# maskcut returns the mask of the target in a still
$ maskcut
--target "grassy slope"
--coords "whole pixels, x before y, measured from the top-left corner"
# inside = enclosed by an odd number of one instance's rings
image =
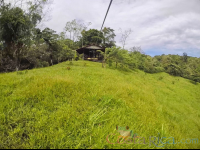
[[[165,73],[153,74],[146,74],[142,71],[126,72],[107,68],[103,70],[100,63],[86,62],[88,66],[84,66],[84,61],[77,61],[71,66],[72,70],[67,70],[68,62],[62,63],[51,67],[36,69],[29,71],[25,74],[9,73],[0,75],[0,148],[199,148],[200,144],[158,144],[164,147],[157,147],[153,144],[149,145],[149,136],[164,137],[174,137],[176,143],[182,139],[195,138],[200,138],[200,84],[194,85],[187,80],[179,77],[172,77]],[[144,137],[147,144],[109,144],[106,140],[107,134],[116,133],[116,136],[110,138],[110,142],[117,142],[117,133],[115,129],[116,125],[123,126],[128,126],[141,137]],[[164,76],[162,80],[158,80],[160,76]]]

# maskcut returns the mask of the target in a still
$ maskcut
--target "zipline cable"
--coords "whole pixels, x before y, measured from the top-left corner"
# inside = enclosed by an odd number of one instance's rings
[[[105,17],[104,17],[104,20],[99,34],[101,33],[104,24],[108,13],[113,0],[111,0],[108,8]],[[96,44],[95,45],[97,44],[97,41],[96,41]],[[100,36],[98,35],[98,37]],[[98,40],[98,39],[97,40]]]
[[[113,0],[111,0],[109,6],[105,17],[102,25],[101,30],[101,32],[106,19],[108,13]]]

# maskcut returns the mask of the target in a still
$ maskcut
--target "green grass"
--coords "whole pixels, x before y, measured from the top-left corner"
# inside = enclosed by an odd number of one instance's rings
[[[194,85],[189,80],[179,77],[174,77],[165,73],[151,74],[146,74],[140,70],[132,71],[121,71],[117,69],[102,68],[100,63],[85,61],[74,62],[71,66],[68,61],[54,66],[26,71],[0,74],[0,148],[85,148],[89,149],[98,148],[148,148],[153,149],[186,148],[200,148],[200,143],[182,144],[171,144],[169,137],[173,137],[177,143],[182,139],[191,139],[196,138],[200,139],[200,84]],[[111,142],[116,143],[119,133],[115,131],[116,125],[121,126],[127,126],[141,137],[144,137],[147,144],[111,144],[107,142],[106,137],[112,133],[116,135],[109,138]],[[164,147],[158,147],[150,141],[149,136],[162,137],[166,137],[170,144],[157,144]],[[71,69],[66,69],[69,65]]]

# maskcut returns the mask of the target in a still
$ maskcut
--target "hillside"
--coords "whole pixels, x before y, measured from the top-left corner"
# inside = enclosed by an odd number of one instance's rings
[[[71,65],[67,62],[49,67],[18,72],[0,74],[0,148],[93,148],[161,148],[165,149],[170,148],[200,148],[200,141],[197,143],[192,143],[190,139],[200,139],[200,84],[192,84],[189,80],[179,77],[170,76],[166,73],[149,74],[138,70],[129,72],[106,68],[102,68],[100,63],[84,61],[76,61]],[[123,127],[127,126],[141,137],[140,144],[109,144],[106,139],[109,134],[117,134],[109,139],[111,143],[116,143],[119,134],[116,130],[116,125]],[[153,144],[150,140],[149,136],[160,137],[165,137],[163,143]],[[188,139],[186,142],[191,144],[182,143],[178,143],[183,139]],[[67,70],[67,66],[70,66],[71,70]],[[173,138],[177,144],[173,144]],[[147,144],[143,144],[144,139]]]

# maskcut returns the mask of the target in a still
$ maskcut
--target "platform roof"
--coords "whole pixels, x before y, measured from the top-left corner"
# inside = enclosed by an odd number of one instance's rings
[[[83,53],[83,51],[92,50],[100,50],[105,51],[105,48],[100,46],[90,45],[76,50],[78,53]]]

